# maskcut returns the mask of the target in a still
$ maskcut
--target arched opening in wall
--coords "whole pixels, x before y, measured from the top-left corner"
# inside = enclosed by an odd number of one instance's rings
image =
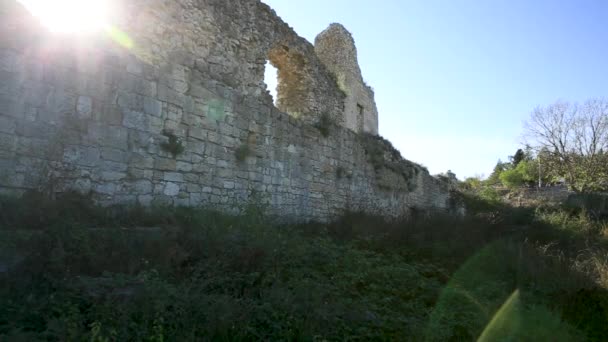
[[[301,53],[284,45],[278,45],[270,50],[267,57],[269,62],[277,71],[276,94],[274,97],[275,106],[280,110],[293,116],[299,118],[304,114],[310,112],[310,100],[313,82],[312,77],[312,72],[310,71],[305,58]],[[270,86],[271,81],[269,79],[266,83]],[[267,74],[269,69],[267,68]]]
[[[265,66],[264,82],[265,82],[267,89],[272,97],[274,105],[277,106],[278,94],[277,95],[278,81],[278,69],[275,67],[267,60]]]

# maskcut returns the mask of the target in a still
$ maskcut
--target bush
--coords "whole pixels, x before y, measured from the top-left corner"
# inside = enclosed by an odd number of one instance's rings
[[[523,174],[517,169],[510,169],[512,170],[507,170],[502,172],[500,175],[500,179],[503,185],[509,188],[514,188],[522,186],[525,182]]]

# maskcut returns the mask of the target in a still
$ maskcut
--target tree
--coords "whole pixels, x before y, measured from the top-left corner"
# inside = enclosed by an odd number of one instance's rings
[[[553,172],[564,177],[573,189],[582,192],[602,189],[605,185],[608,174],[608,167],[606,151],[608,151],[608,101],[604,99],[591,99],[580,105],[560,101],[546,107],[539,107],[534,110],[529,121],[525,125],[526,134],[532,145],[537,151],[545,150],[545,160],[540,161],[551,167]]]
[[[523,176],[521,172],[519,170],[515,169],[511,169],[503,172],[500,175],[500,179],[503,185],[509,188],[515,188],[524,185],[525,181]]]
[[[477,190],[481,188],[483,184],[483,182],[480,177],[469,177],[464,180],[464,181],[462,185],[464,189],[469,190]]]
[[[531,159],[523,160],[519,163],[515,169],[521,176],[524,182],[529,185],[537,184],[539,177],[539,170],[538,166],[537,161]]]
[[[517,167],[520,162],[524,161],[527,157],[526,153],[521,149],[518,149],[514,155],[509,157],[513,166],[513,167]]]
[[[499,159],[492,173],[485,182],[489,185],[497,185],[501,183],[500,176],[503,172],[510,169],[512,164],[503,162]]]

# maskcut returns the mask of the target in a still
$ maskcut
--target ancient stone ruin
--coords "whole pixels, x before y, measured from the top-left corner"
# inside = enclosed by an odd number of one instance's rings
[[[251,200],[266,203],[272,213],[295,220],[326,220],[349,209],[391,216],[407,215],[413,210],[447,209],[449,201],[447,185],[431,176],[425,168],[405,160],[389,143],[378,136],[378,114],[372,89],[363,81],[352,36],[342,25],[334,24],[318,35],[314,45],[300,37],[267,6],[258,0],[117,0],[112,10],[112,26],[101,34],[82,36],[50,33],[16,2],[8,0],[0,6],[0,188],[3,193],[20,194],[32,189],[54,193],[74,190],[86,193],[102,204],[119,204],[209,206],[228,210]],[[278,97],[275,106],[263,78],[267,60],[278,69]]]

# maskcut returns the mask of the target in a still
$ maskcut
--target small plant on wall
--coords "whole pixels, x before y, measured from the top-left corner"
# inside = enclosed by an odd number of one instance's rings
[[[336,170],[336,176],[338,180],[345,178],[350,179],[348,180],[352,179],[353,176],[352,171],[349,171],[344,168],[345,167],[339,166]]]
[[[320,132],[324,137],[328,137],[330,132],[330,126],[334,123],[329,115],[330,114],[325,113],[320,116],[319,120],[315,125],[315,126]]]
[[[247,159],[246,158],[250,156],[252,152],[251,149],[248,144],[241,144],[235,151],[235,155],[236,159],[239,163],[243,162]]]
[[[184,152],[185,148],[181,139],[175,135],[172,131],[168,130],[163,130],[162,134],[169,140],[161,143],[160,146],[163,151],[171,154],[175,158]]]

